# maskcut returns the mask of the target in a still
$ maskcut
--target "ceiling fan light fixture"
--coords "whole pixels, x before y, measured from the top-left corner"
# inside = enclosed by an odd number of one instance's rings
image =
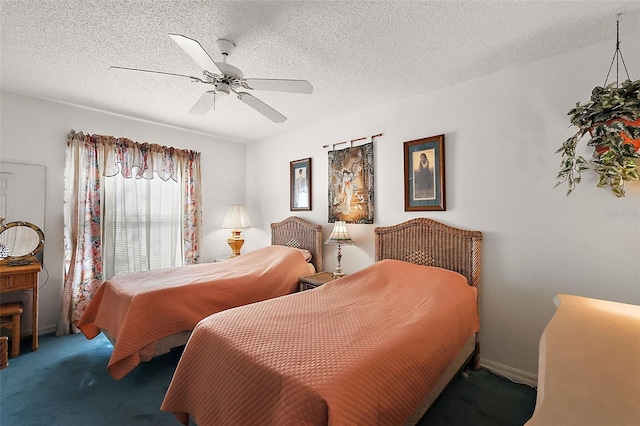
[[[220,82],[216,83],[216,93],[229,95],[230,93],[230,86],[227,84],[223,82]]]

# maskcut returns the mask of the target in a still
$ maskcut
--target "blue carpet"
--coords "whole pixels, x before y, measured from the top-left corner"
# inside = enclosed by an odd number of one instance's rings
[[[10,358],[8,367],[0,371],[0,422],[1,426],[72,425],[179,425],[173,414],[160,411],[161,404],[180,356],[179,350],[143,363],[121,380],[114,380],[108,373],[106,368],[112,351],[112,345],[102,334],[90,341],[80,334],[62,337],[41,336],[39,351],[25,353],[24,349],[18,358]],[[30,338],[20,346],[30,351]]]
[[[470,371],[467,379],[459,375],[453,379],[423,417],[417,425],[424,426],[521,426],[531,418],[535,407],[536,390],[527,385],[514,383],[508,380],[495,375],[486,370],[481,369],[477,371]]]
[[[39,351],[30,352],[30,339],[25,339],[21,344],[22,354],[16,358],[10,358],[8,367],[0,371],[0,426],[62,426],[161,425],[180,426],[172,414],[160,411],[160,406],[182,351],[178,350],[141,364],[120,381],[112,379],[106,368],[113,347],[103,335],[88,341],[82,334],[59,337],[41,335]],[[532,414],[535,401],[535,390],[527,386],[511,383],[483,370],[470,372],[470,378],[456,377],[445,390],[419,424],[423,426],[433,425],[470,426],[521,426]]]

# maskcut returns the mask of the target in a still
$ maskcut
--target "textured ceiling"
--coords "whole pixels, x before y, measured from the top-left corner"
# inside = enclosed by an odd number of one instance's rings
[[[621,13],[621,52],[638,50],[640,25],[640,1],[304,1],[66,1],[1,1],[1,86],[3,90],[52,99],[201,132],[241,142],[249,142],[425,92],[605,40],[615,38],[616,15]],[[226,97],[207,116],[194,116],[187,113],[207,87],[175,77],[109,70],[110,65],[149,69],[201,77],[201,69],[166,34],[178,33],[198,40],[214,60],[222,59],[215,47],[215,39],[226,38],[238,45],[227,61],[242,70],[246,77],[306,79],[315,87],[312,95],[253,91],[256,96],[289,118],[285,123],[274,124],[232,96]],[[625,40],[625,34],[634,34],[635,40]]]

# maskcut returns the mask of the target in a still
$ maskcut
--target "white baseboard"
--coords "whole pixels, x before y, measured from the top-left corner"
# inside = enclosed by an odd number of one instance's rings
[[[481,358],[480,361],[480,366],[500,376],[502,376],[514,382],[521,383],[537,388],[538,376],[509,366]]]

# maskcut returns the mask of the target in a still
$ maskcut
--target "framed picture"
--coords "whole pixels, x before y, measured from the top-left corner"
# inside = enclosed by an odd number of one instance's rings
[[[311,206],[312,196],[311,173],[311,158],[307,158],[290,162],[290,211],[308,211],[312,210],[312,204]]]
[[[444,134],[426,138],[404,142],[404,175],[405,211],[419,211],[446,210],[445,197],[445,169]]]

